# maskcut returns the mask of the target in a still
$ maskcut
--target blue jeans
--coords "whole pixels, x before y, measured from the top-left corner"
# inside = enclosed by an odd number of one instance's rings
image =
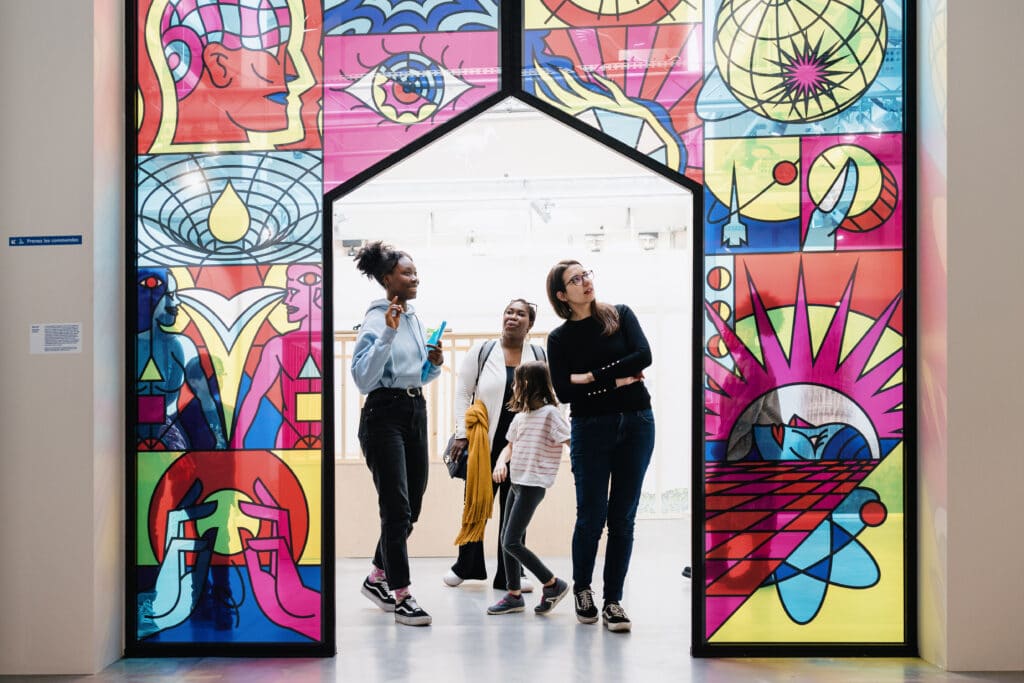
[[[422,396],[409,397],[402,392],[374,391],[367,398],[361,413],[358,437],[378,494],[380,534],[373,561],[374,565],[383,569],[392,589],[407,587],[410,583],[407,540],[420,513],[428,477],[428,445],[425,402]]]
[[[603,597],[605,601],[620,601],[632,551],[634,524],[644,477],[652,455],[655,438],[655,426],[652,410],[646,410],[588,417],[573,417],[571,423],[570,456],[576,491],[577,515],[572,544],[574,592],[590,587],[600,538],[606,523],[608,530],[603,578]]]

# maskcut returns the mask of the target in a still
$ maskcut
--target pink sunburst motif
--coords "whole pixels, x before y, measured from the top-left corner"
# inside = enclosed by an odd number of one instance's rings
[[[827,84],[827,75],[824,63],[814,54],[797,55],[793,62],[784,68],[786,78],[790,81],[789,85],[791,90],[795,91],[801,98],[824,90]]]
[[[789,357],[770,320],[768,311],[747,268],[746,272],[757,333],[762,352],[763,364],[717,313],[709,302],[705,301],[705,309],[735,363],[735,372],[705,354],[705,370],[710,388],[705,390],[705,432],[709,440],[727,440],[737,419],[754,400],[770,391],[786,386],[811,385],[829,388],[849,398],[867,414],[880,438],[902,438],[903,414],[899,407],[903,400],[903,384],[882,389],[903,365],[902,347],[871,368],[867,366],[902,298],[902,291],[893,298],[845,358],[840,358],[847,327],[856,274],[854,269],[816,355],[813,346],[803,270],[801,266],[798,280]]]

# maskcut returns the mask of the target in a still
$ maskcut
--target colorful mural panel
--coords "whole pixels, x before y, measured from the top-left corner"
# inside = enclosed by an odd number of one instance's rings
[[[136,123],[138,153],[257,150],[290,148],[317,149],[321,147],[318,121],[321,64],[319,55],[321,14],[320,3],[315,0],[137,0],[138,45]]]
[[[325,189],[329,191],[352,178],[498,92],[501,86],[497,2],[469,0],[445,0],[420,4],[349,0],[327,5],[324,46],[325,85],[324,106]]]
[[[129,472],[134,516],[127,645],[129,653],[188,653],[217,645],[227,652],[333,653],[333,595],[326,593],[333,564],[323,530],[326,461],[323,452],[323,160],[319,127],[321,3],[298,0],[155,0],[137,3],[137,140],[130,304],[136,312],[135,343],[129,354],[135,389],[129,416],[134,421]]]
[[[131,4],[136,133],[129,303],[137,318],[128,360],[136,388],[130,399],[130,497],[135,501],[127,650],[159,655],[164,647],[225,645],[225,652],[333,652],[330,538],[325,535],[325,393],[330,391],[322,350],[329,275],[323,264],[323,199],[385,167],[397,153],[431,139],[504,92],[542,106],[689,188],[702,182],[704,454],[695,511],[698,517],[695,652],[709,655],[735,645],[778,653],[786,646],[905,646],[908,642],[907,469],[915,456],[905,434],[904,401],[913,387],[903,367],[913,340],[905,311],[909,226],[904,50],[905,7],[901,0],[680,0],[619,2],[526,0],[518,26],[501,26],[497,0],[140,0]],[[522,46],[521,64],[501,64],[501,44]]]
[[[524,5],[523,91],[675,172],[700,181],[703,155],[701,123],[696,114],[696,100],[703,74],[701,62],[701,13],[695,4],[688,2],[635,2],[622,7],[617,3],[527,1]]]
[[[704,459],[701,513],[702,583],[697,592],[704,628],[693,636],[697,651],[712,653],[722,646],[836,644],[904,645],[908,640],[904,445],[905,257],[902,5],[895,2],[850,2],[840,6],[821,0],[726,0],[705,2],[705,74],[696,109],[704,124]]]

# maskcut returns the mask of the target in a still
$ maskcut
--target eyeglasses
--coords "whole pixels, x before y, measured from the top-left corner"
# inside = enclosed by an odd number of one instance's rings
[[[594,275],[594,270],[587,270],[572,277],[565,281],[565,286],[571,285],[580,286],[584,280],[593,281]]]

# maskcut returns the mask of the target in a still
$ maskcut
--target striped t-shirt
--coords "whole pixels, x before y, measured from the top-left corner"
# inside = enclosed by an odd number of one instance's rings
[[[510,478],[513,484],[550,488],[553,484],[557,473],[563,450],[563,443],[570,438],[570,428],[568,422],[556,406],[546,405],[536,410],[516,414],[507,432],[507,439],[511,447]]]

